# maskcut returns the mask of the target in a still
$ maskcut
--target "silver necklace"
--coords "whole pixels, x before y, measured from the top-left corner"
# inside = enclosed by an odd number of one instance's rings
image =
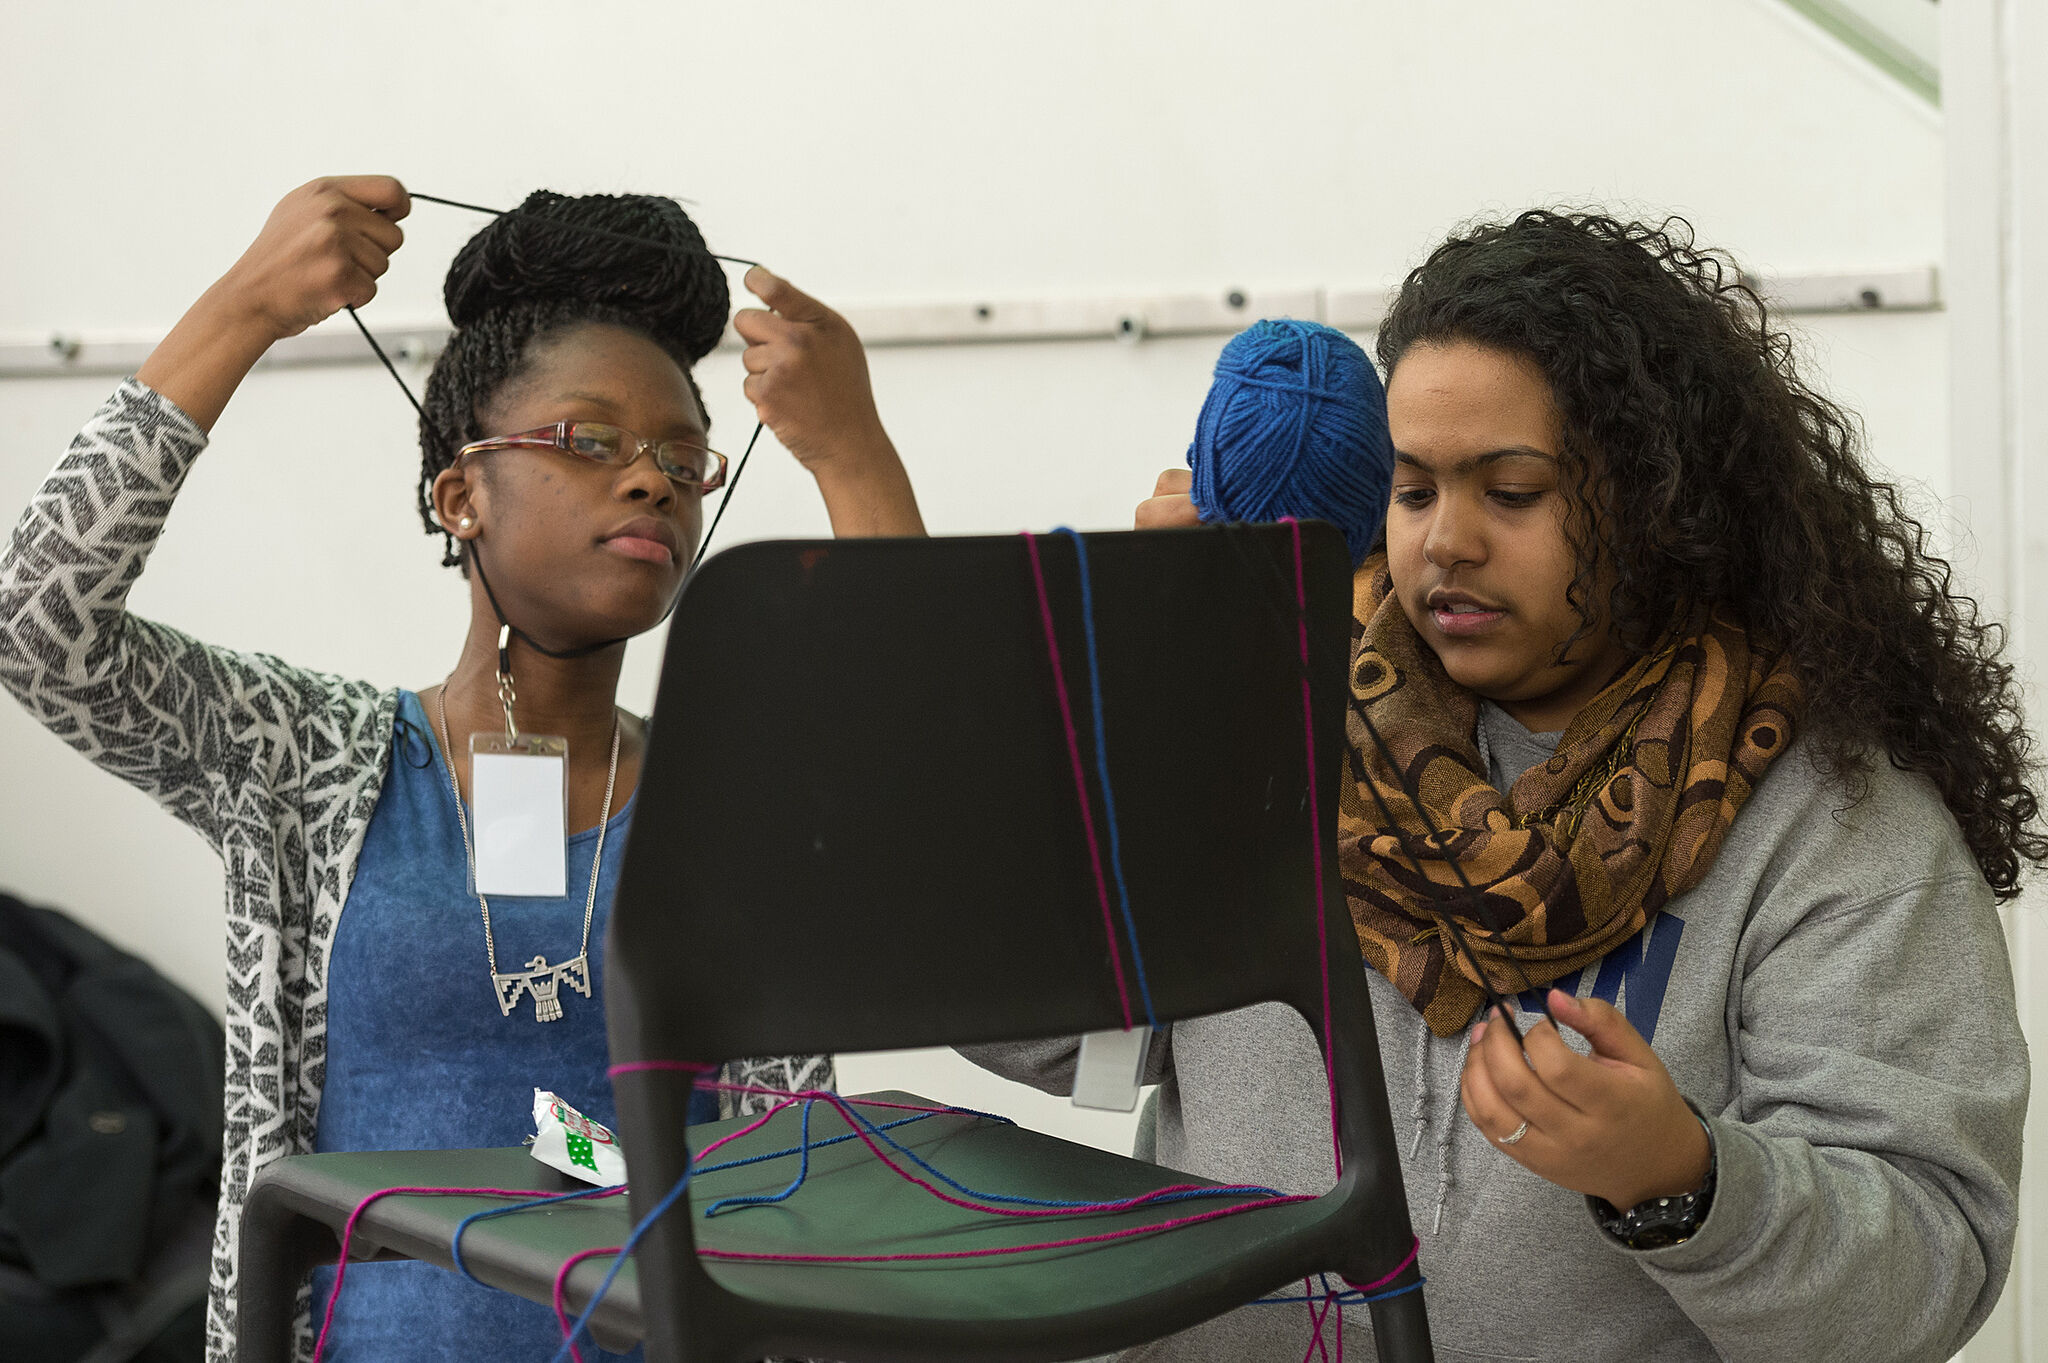
[[[591,997],[587,952],[606,834],[616,781],[620,743],[620,725],[615,712],[607,783],[591,870],[578,954],[571,960],[551,966],[544,955],[536,955],[521,972],[501,973],[498,969],[488,899],[482,892],[477,893],[485,934],[488,963],[501,1016],[509,1016],[522,991],[532,994],[537,1022],[552,1022],[564,1016],[558,992],[563,981],[587,998]],[[438,699],[439,734],[448,769],[469,872],[474,880],[474,855],[449,741],[445,681]],[[510,701],[506,701],[509,721]]]

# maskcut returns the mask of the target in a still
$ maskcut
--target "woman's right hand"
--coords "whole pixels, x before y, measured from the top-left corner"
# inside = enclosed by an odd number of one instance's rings
[[[217,286],[224,299],[264,322],[273,340],[296,335],[346,307],[362,307],[373,299],[392,254],[405,240],[398,222],[410,212],[410,198],[400,181],[386,175],[318,178],[294,190],[275,206],[257,237]]]
[[[137,371],[136,378],[183,410],[202,430],[210,431],[243,378],[276,340],[296,335],[347,306],[361,307],[372,299],[403,234],[396,222],[410,211],[410,198],[398,180],[385,176],[323,177],[298,188],[281,200],[242,257],[188,311]]]
[[[1138,530],[1193,527],[1201,525],[1200,513],[1191,498],[1192,472],[1186,468],[1164,470],[1158,477],[1152,496],[1137,505],[1134,525]]]

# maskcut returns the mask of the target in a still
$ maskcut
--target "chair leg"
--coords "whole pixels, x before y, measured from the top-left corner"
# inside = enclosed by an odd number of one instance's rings
[[[260,1175],[245,1201],[240,1239],[236,1356],[239,1363],[289,1363],[294,1349],[295,1308],[299,1288],[315,1265],[336,1261],[336,1236],[326,1227],[291,1210]]]
[[[1400,1295],[1371,1303],[1369,1308],[1373,1326],[1377,1357],[1384,1363],[1433,1363],[1433,1353],[1422,1287]]]

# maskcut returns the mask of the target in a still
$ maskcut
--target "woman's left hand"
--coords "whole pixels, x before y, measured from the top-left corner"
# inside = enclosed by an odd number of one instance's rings
[[[894,454],[874,402],[863,346],[850,324],[835,311],[759,265],[746,273],[744,284],[768,306],[737,312],[733,326],[746,343],[744,393],[785,448],[816,475],[827,463],[851,463]]]
[[[872,392],[863,346],[851,325],[838,313],[762,267],[754,265],[745,276],[746,284],[769,308],[741,310],[733,327],[746,342],[744,391],[762,421],[783,445],[817,480],[836,536],[922,536],[924,528],[908,475],[880,420]]]
[[[1706,1135],[1655,1052],[1620,1011],[1599,999],[1582,1000],[1553,988],[1548,1001],[1559,1022],[1581,1033],[1592,1045],[1592,1055],[1578,1055],[1545,1021],[1524,1028],[1524,1047],[1518,1047],[1510,1030],[1493,1018],[1477,1023],[1460,1086],[1468,1116],[1499,1150],[1534,1173],[1569,1190],[1597,1196],[1623,1211],[1649,1198],[1690,1194],[1704,1184],[1711,1155]],[[1512,1144],[1502,1143],[1526,1121],[1526,1132]]]

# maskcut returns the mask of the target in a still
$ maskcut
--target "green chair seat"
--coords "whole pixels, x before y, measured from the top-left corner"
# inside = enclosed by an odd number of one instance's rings
[[[858,1138],[819,1148],[815,1143],[848,1133],[848,1123],[832,1105],[818,1102],[812,1111],[810,1172],[802,1186],[784,1202],[703,1215],[719,1199],[780,1194],[799,1172],[796,1155],[720,1169],[693,1179],[689,1199],[705,1268],[722,1289],[794,1311],[809,1309],[892,1321],[908,1316],[978,1323],[1013,1342],[1049,1320],[1071,1330],[1072,1317],[1149,1298],[1166,1310],[1177,1296],[1192,1301],[1190,1280],[1211,1292],[1224,1280],[1248,1298],[1296,1278],[1289,1246],[1329,1211],[1321,1200],[1266,1207],[1155,1235],[1024,1253],[915,1262],[816,1265],[720,1260],[716,1253],[894,1255],[972,1251],[1092,1236],[1213,1211],[1254,1199],[1243,1194],[1184,1200],[1113,1213],[1002,1218],[948,1204],[890,1172]],[[1051,1200],[1108,1202],[1129,1199],[1176,1183],[1215,1184],[999,1121],[947,1112],[894,1128],[889,1136],[956,1180],[984,1192]],[[254,1196],[338,1233],[362,1198],[389,1186],[530,1188],[539,1195],[588,1189],[516,1148],[342,1153],[287,1158],[264,1170]],[[492,1286],[545,1303],[559,1265],[578,1252],[623,1244],[631,1228],[622,1196],[564,1202],[479,1221],[463,1235],[463,1259],[474,1276]],[[472,1213],[512,1205],[502,1197],[396,1195],[373,1202],[356,1224],[351,1259],[412,1258],[451,1268],[455,1226]],[[630,1262],[613,1283],[592,1323],[601,1345],[621,1350],[642,1336],[639,1283]],[[791,1107],[712,1154],[711,1167],[799,1145],[801,1108]],[[565,1301],[580,1313],[611,1265],[606,1255],[578,1265],[565,1287]],[[690,1129],[697,1150],[756,1119],[739,1118]],[[916,1095],[892,1092],[867,1096],[887,1102],[929,1106]],[[879,1125],[907,1114],[878,1107],[864,1110]],[[891,1151],[896,1163],[937,1182]]]

